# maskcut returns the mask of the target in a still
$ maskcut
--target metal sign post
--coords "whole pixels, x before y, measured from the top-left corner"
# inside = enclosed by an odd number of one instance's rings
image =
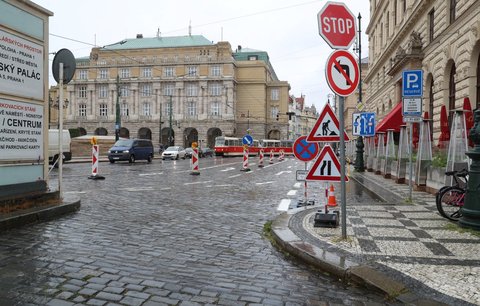
[[[341,223],[342,239],[347,239],[346,224],[346,219],[347,221],[346,212],[346,194],[345,171],[345,142],[344,133],[340,133],[340,159],[341,193]],[[339,115],[340,131],[345,131],[344,116],[344,97],[339,95]]]

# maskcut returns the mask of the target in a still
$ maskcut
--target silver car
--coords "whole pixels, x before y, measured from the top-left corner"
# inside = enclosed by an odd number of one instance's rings
[[[185,153],[186,155],[185,149],[181,146],[171,146],[166,149],[166,150],[162,152],[162,160],[169,159],[173,159],[178,160],[179,158],[184,159],[185,159]]]

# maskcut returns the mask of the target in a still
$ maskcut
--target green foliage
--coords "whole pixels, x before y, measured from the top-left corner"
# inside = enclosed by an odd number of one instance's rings
[[[80,134],[80,130],[77,128],[71,128],[69,129],[70,137],[72,138],[81,136]]]
[[[438,151],[440,152],[436,152],[432,159],[432,166],[438,168],[445,168],[447,164],[447,155],[445,151]]]

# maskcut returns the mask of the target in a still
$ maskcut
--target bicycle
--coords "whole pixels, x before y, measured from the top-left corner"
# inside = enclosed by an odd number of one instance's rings
[[[464,204],[464,199],[466,191],[466,188],[460,185],[466,186],[468,182],[468,170],[464,169],[460,171],[449,171],[444,173],[448,176],[453,176],[454,182],[455,182],[453,186],[444,186],[437,192],[436,197],[436,203],[437,209],[442,216],[450,220],[454,221],[458,221],[461,216],[461,209]]]

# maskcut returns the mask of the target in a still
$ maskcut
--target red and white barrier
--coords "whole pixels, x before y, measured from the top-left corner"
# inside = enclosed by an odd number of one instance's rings
[[[279,161],[283,161],[284,159],[284,151],[282,150],[280,150]]]
[[[198,175],[200,174],[199,169],[198,149],[196,146],[193,150],[191,160],[191,175]]]
[[[243,156],[243,166],[241,170],[242,171],[250,171],[249,167],[248,166],[249,153],[248,148],[247,146],[244,147]]]
[[[271,150],[270,152],[270,156],[269,163],[272,164],[274,163],[274,150]]]
[[[93,145],[92,146],[92,171],[91,176],[87,177],[90,179],[104,179],[104,177],[99,175],[98,167],[99,165],[99,146],[95,144]]]
[[[260,149],[259,154],[259,160],[258,167],[264,167],[264,153],[263,149]]]

